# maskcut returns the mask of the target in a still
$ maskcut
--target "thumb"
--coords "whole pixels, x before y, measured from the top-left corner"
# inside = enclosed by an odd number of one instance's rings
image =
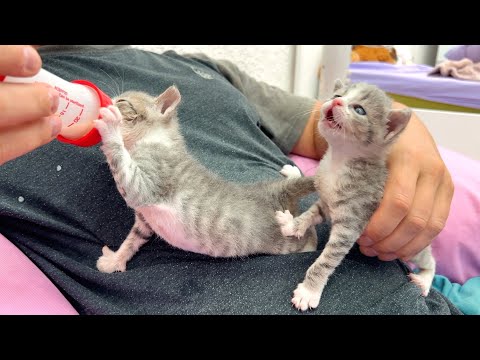
[[[60,132],[62,128],[62,120],[57,116],[50,116],[34,121],[23,123],[16,126],[0,129],[0,165],[8,161],[25,154],[53,140]]]

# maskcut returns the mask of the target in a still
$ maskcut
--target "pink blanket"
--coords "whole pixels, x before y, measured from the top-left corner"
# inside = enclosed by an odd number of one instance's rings
[[[455,61],[447,60],[437,65],[428,75],[440,75],[446,77],[450,76],[461,80],[480,81],[480,62],[474,63],[468,58],[461,59],[463,60]]]
[[[23,253],[4,237],[0,233],[0,314],[21,315],[66,315],[77,314],[76,310],[69,303],[62,294],[53,284]]]

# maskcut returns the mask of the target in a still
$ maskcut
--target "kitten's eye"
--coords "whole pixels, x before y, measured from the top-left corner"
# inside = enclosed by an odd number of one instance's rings
[[[333,98],[337,98],[342,96],[341,95],[334,95]]]
[[[353,108],[356,113],[363,116],[366,115],[366,112],[362,106],[358,105],[354,105]]]

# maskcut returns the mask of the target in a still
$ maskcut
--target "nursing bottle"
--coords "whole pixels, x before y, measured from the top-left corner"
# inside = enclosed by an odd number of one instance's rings
[[[56,114],[59,116],[63,124],[62,129],[57,139],[62,142],[84,147],[95,145],[101,141],[101,137],[94,126],[93,121],[99,118],[99,111],[101,107],[105,107],[112,104],[112,100],[94,84],[85,80],[76,80],[69,82],[43,69],[42,68],[36,76],[28,77],[20,77],[4,76],[0,75],[0,81],[12,83],[32,83],[39,82],[48,84],[57,90],[59,94],[59,106]]]

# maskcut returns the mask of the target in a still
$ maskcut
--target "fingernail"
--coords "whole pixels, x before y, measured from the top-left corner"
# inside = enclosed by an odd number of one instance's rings
[[[373,240],[372,240],[366,236],[362,235],[363,236],[360,236],[358,243],[361,245],[366,246],[370,246],[374,244]]]
[[[362,247],[361,249],[363,254],[370,257],[373,257],[378,255],[377,251],[372,248],[368,247]]]
[[[31,73],[34,72],[38,71],[39,65],[39,60],[37,55],[34,49],[29,46],[28,46],[23,49],[24,54],[25,62],[24,68],[25,72]]]
[[[59,104],[59,95],[57,91],[55,89],[51,88],[48,90],[48,94],[51,106],[51,112],[54,113],[57,111]]]
[[[56,116],[54,116],[50,118],[50,121],[52,130],[51,137],[56,137],[60,132],[62,128],[62,122],[60,118]]]

